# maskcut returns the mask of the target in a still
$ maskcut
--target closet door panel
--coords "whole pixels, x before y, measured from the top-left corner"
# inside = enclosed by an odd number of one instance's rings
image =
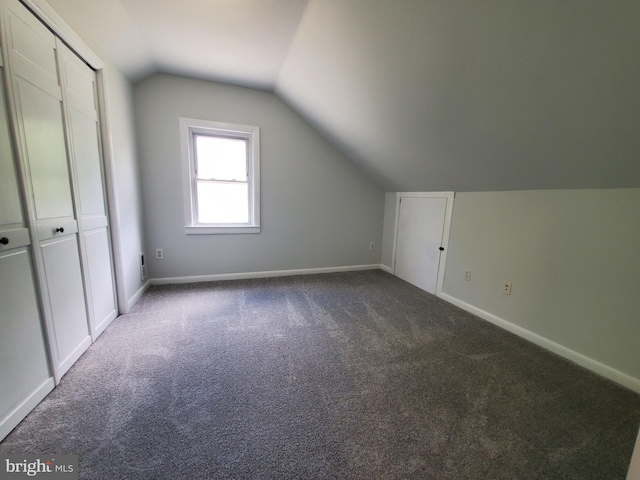
[[[22,115],[22,121],[29,164],[29,170],[35,203],[37,220],[65,217],[73,217],[73,208],[65,142],[62,112],[60,101],[22,79],[18,79],[18,100]]]
[[[0,250],[0,303],[3,307],[0,311],[0,393],[0,441],[54,388],[54,382],[49,369],[45,342],[41,326],[28,249],[23,247],[6,252]]]
[[[48,241],[42,244],[46,279],[51,310],[55,326],[55,346],[57,350],[59,374],[64,374],[90,344],[90,340],[87,323],[81,271],[77,241],[75,235],[68,235]]]
[[[7,0],[6,10],[8,29],[7,43],[10,56],[14,91],[24,151],[25,163],[27,167],[38,220],[63,217],[74,217],[66,149],[61,90],[57,65],[55,36],[17,0]]]
[[[106,214],[101,169],[101,161],[98,148],[99,142],[96,120],[88,117],[84,114],[76,110],[70,110],[70,127],[72,134],[73,150],[78,183],[79,218],[96,215],[106,218]]]
[[[96,100],[95,73],[70,50],[65,45],[58,43],[58,49],[62,73],[62,82],[68,121],[70,141],[70,152],[75,174],[77,197],[77,211],[85,277],[85,287],[88,297],[91,332],[95,339],[117,315],[117,309],[106,203],[101,158],[101,148]]]
[[[10,45],[10,50],[12,57],[12,70],[14,74],[29,80],[43,90],[54,96],[60,97],[60,90],[58,80],[56,61],[54,52],[55,44],[55,36],[25,8],[16,1],[10,1],[8,5],[8,22]]]
[[[54,376],[58,380],[90,344],[86,301],[82,275],[72,173],[69,158],[60,70],[58,64],[57,41],[54,35],[17,0],[5,0],[5,25],[9,25],[7,41],[16,114],[16,125],[19,136],[26,190],[29,198],[29,209],[35,222],[37,238],[33,239],[43,310],[47,325],[47,338],[52,355]]]
[[[28,414],[28,412],[53,389],[54,382],[51,373],[34,280],[31,256],[31,239],[24,220],[17,172],[10,134],[6,105],[3,62],[0,55],[0,239],[0,344],[0,441]]]
[[[109,239],[109,235],[107,227],[91,230],[84,234],[86,260],[87,262],[87,278],[90,285],[91,299],[92,309],[96,324],[95,327],[100,330],[105,328],[104,322],[108,322],[114,319],[117,313],[115,296],[113,294],[113,286],[112,267],[110,257],[108,254],[110,248]]]
[[[6,252],[0,252],[0,296],[2,323],[0,339],[0,392],[0,412],[5,413],[14,408],[37,387],[50,378],[45,343],[39,317],[28,249],[23,247]]]

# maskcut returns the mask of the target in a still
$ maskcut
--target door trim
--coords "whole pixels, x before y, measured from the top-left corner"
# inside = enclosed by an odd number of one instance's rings
[[[395,217],[394,234],[392,254],[392,272],[395,276],[396,258],[396,253],[399,223],[400,205],[402,198],[442,198],[446,199],[446,204],[444,225],[441,245],[444,249],[441,253],[438,271],[438,275],[436,289],[436,296],[441,296],[444,283],[449,240],[450,230],[455,192],[451,191],[443,192],[396,192],[396,204]]]
[[[66,42],[72,50],[95,70],[101,70],[104,64],[100,58],[51,6],[44,0],[18,0],[22,3],[38,18],[53,31],[54,34]]]

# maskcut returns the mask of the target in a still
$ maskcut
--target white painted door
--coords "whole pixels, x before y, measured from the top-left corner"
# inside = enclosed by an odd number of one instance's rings
[[[79,225],[80,244],[83,262],[84,280],[92,336],[94,340],[117,316],[117,310],[108,221],[102,165],[101,152],[94,71],[89,67],[67,47],[58,40],[57,47],[59,62],[62,69],[63,87],[68,129],[70,141],[70,156],[75,175],[76,189],[76,208]]]
[[[45,341],[35,288],[30,249],[30,237],[24,221],[14,160],[7,119],[2,61],[0,57],[0,307],[0,441],[4,438],[53,387],[54,383],[50,372]]]
[[[49,368],[46,347],[40,320],[32,270],[29,248],[25,246],[10,249],[0,248],[0,303],[3,307],[0,311],[0,393],[0,441],[55,387]]]
[[[440,261],[443,245],[448,198],[442,197],[423,197],[399,196],[394,273],[404,280],[430,293],[435,294],[437,290],[439,275]]]
[[[91,343],[84,294],[82,274],[79,265],[78,227],[75,215],[65,136],[62,96],[56,59],[56,40],[52,33],[19,2],[12,0],[7,2],[5,25],[9,25],[7,38],[17,116],[17,128],[20,135],[22,156],[25,168],[27,193],[32,200],[37,232],[37,258],[42,267],[39,277],[43,298],[44,312],[47,320],[49,344],[54,362],[54,374],[58,380]]]

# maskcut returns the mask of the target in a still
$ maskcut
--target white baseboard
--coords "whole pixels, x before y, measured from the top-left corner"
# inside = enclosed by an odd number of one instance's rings
[[[393,269],[387,265],[381,264],[380,267],[383,271],[388,272],[386,273],[394,274]]]
[[[62,359],[54,370],[57,385],[63,376],[92,344],[92,339],[90,335],[87,335],[83,341],[64,359]]]
[[[128,300],[127,305],[127,310],[119,312],[121,314],[125,314],[129,312],[137,302],[144,293],[152,284],[152,280],[147,280],[133,296]]]
[[[37,387],[14,409],[5,417],[0,419],[0,441],[6,437],[27,415],[32,410],[54,389],[54,379],[51,377],[43,381],[38,387]]]
[[[575,363],[640,394],[640,380],[584,355],[557,343],[542,336],[494,315],[443,292],[439,297],[459,307],[512,333],[565,358]]]
[[[318,268],[287,270],[267,271],[204,275],[195,276],[175,277],[154,278],[149,281],[151,285],[194,283],[228,280],[263,278],[314,274],[343,272],[382,269],[381,264],[373,264],[371,265],[360,265]]]
[[[114,310],[111,315],[106,318],[97,326],[93,330],[91,334],[92,338],[92,343],[96,341],[97,339],[115,319],[118,315],[118,311]]]

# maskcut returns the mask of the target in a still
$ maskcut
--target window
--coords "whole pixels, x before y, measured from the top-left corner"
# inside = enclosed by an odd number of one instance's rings
[[[207,121],[180,117],[180,123],[182,147],[186,228],[186,234],[260,233],[259,185],[259,127]]]

